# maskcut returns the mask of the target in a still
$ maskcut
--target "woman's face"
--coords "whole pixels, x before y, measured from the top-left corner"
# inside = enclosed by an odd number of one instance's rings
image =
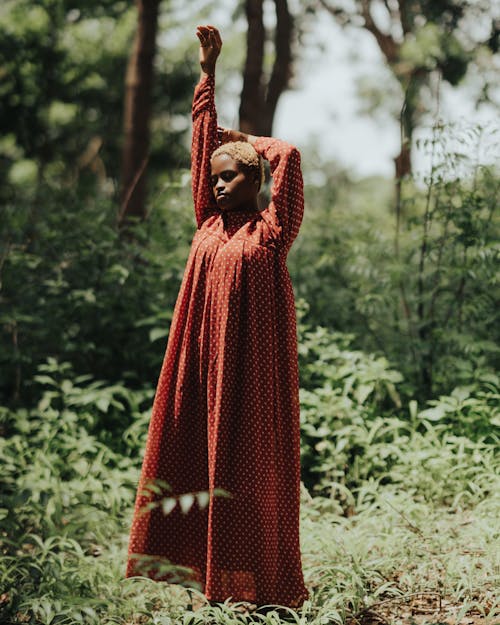
[[[213,191],[218,207],[225,211],[236,209],[241,209],[247,206],[250,208],[255,206],[258,192],[258,182],[255,175],[244,170],[239,163],[228,155],[221,154],[212,159],[211,164],[211,183]]]

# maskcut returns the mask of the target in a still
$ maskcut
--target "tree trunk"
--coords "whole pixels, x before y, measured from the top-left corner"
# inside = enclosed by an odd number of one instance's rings
[[[291,47],[291,41],[293,33],[293,20],[288,9],[287,0],[275,0],[276,14],[277,19],[275,37],[275,60],[266,95],[266,115],[265,119],[267,134],[271,136],[274,117],[279,98],[288,86],[291,73],[292,58]]]
[[[239,117],[240,131],[260,136],[260,121],[263,110],[264,95],[263,76],[263,65],[265,34],[263,19],[263,0],[246,0],[245,7],[248,25],[247,36],[247,52],[243,75],[243,85],[240,102]]]
[[[133,48],[127,68],[125,83],[124,126],[124,142],[122,162],[121,208],[119,215],[119,225],[124,225],[131,218],[145,219],[146,211],[145,207],[146,193],[146,178],[145,173],[149,152],[151,106],[156,33],[157,29],[159,0],[137,0],[138,22]]]
[[[292,64],[291,41],[293,33],[293,20],[288,9],[287,0],[274,0],[276,12],[276,29],[274,42],[275,52],[275,59],[271,75],[266,85],[263,68],[265,36],[266,36],[263,18],[263,0],[246,0],[245,6],[248,24],[247,39],[247,55],[243,75],[243,86],[239,111],[240,129],[244,132],[261,136],[271,136],[275,113],[279,98],[288,85]]]

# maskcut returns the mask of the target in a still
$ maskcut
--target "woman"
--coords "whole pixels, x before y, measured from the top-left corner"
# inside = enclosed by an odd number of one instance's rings
[[[299,151],[281,140],[219,129],[220,147],[214,98],[216,61],[222,45],[218,30],[210,25],[199,28],[201,76],[193,99],[192,186],[197,226],[172,319],[165,356],[156,392],[130,539],[127,576],[145,572],[138,566],[137,553],[159,558],[190,568],[192,581],[197,581],[209,601],[226,600],[299,607],[309,595],[303,580],[299,539],[300,448],[296,320],[293,289],[286,264],[287,253],[299,230],[303,214],[303,188]],[[146,509],[152,498],[142,491],[150,480],[162,480],[170,485],[169,497],[196,491],[210,491],[208,507],[192,506],[186,514],[177,506],[166,516],[159,507]],[[259,213],[257,199],[262,177],[261,156],[269,160],[273,181],[271,203]],[[154,579],[178,581],[167,571]],[[224,489],[230,497],[218,496],[213,489]],[[151,569],[144,574],[154,577]]]

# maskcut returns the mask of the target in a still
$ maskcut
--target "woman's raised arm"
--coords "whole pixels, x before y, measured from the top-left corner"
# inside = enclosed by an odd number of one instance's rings
[[[270,137],[254,137],[250,136],[250,140],[257,152],[269,161],[272,178],[271,200],[267,210],[274,222],[281,230],[280,238],[284,249],[287,253],[297,235],[303,218],[304,208],[303,179],[301,169],[301,161],[300,152],[292,145],[284,141]]]
[[[213,195],[210,182],[211,170],[210,159],[212,152],[217,148],[217,116],[215,106],[215,71],[216,61],[222,46],[222,41],[218,30],[212,26],[198,26],[196,34],[200,42],[199,56],[201,69],[200,81],[195,88],[192,109],[192,119],[193,123],[192,134],[191,161],[192,189],[197,226],[200,227],[205,219],[218,210]]]

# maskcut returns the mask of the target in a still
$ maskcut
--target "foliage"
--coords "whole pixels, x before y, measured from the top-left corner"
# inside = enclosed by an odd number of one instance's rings
[[[323,0],[319,3],[308,2],[308,8],[314,13],[317,7],[328,10],[340,26],[350,28],[362,28],[373,36],[385,63],[383,74],[371,73],[358,81],[359,95],[363,101],[360,112],[370,114],[388,109],[399,122],[400,134],[400,153],[395,159],[395,174],[398,181],[412,172],[412,149],[415,131],[433,108],[431,101],[434,81],[438,83],[438,95],[442,80],[453,86],[459,85],[469,71],[474,77],[469,83],[477,103],[487,101],[497,106],[494,84],[500,30],[497,20],[488,3],[465,0],[400,0],[396,3],[357,0],[347,3],[334,0]]]
[[[309,328],[302,321],[300,348],[302,378],[304,386],[301,390],[302,456],[303,479],[308,488],[331,499],[339,512],[352,513],[355,499],[361,492],[368,501],[372,499],[381,485],[392,485],[410,492],[416,500],[434,500],[453,506],[471,504],[491,495],[495,490],[495,482],[490,479],[499,469],[495,448],[499,443],[500,424],[499,401],[500,379],[494,375],[486,375],[474,385],[455,388],[451,394],[429,402],[429,407],[419,410],[416,401],[411,400],[407,408],[403,408],[398,390],[403,378],[385,359],[350,349],[351,337],[331,332],[324,328]]]
[[[409,186],[404,198],[406,219],[395,251],[393,218],[390,213],[390,185],[381,180],[366,180],[357,184],[340,172],[334,172],[317,187],[305,164],[308,201],[302,232],[291,252],[289,264],[297,294],[308,301],[310,323],[353,334],[356,348],[383,355],[396,364],[406,378],[405,393],[410,395],[412,386],[421,402],[440,392],[447,394],[458,384],[466,385],[484,372],[497,367],[497,310],[495,305],[497,220],[494,210],[498,181],[491,169],[479,168],[472,182],[462,177],[464,165],[456,172],[463,180],[449,176],[458,159],[451,157],[435,165],[426,194]],[[115,207],[103,194],[87,199],[67,189],[57,190],[44,186],[34,199],[27,190],[4,205],[1,232],[1,359],[0,373],[2,392],[7,401],[29,395],[30,376],[48,355],[71,361],[78,373],[90,373],[109,382],[125,378],[135,385],[156,379],[164,350],[149,343],[165,339],[194,228],[188,173],[182,170],[169,178],[164,177],[158,192],[151,198],[149,222],[137,225],[135,242],[120,240],[115,225]],[[375,192],[382,204],[371,202]]]
[[[112,194],[119,176],[125,71],[135,24],[135,8],[122,0],[92,1],[78,7],[66,0],[53,0],[41,3],[30,0],[6,0],[2,5],[2,30],[0,34],[0,62],[3,80],[1,90],[3,106],[0,111],[0,176],[3,196],[14,193],[26,184],[36,187],[42,182],[52,185],[77,185],[88,191],[103,187]],[[188,164],[188,154],[184,143],[188,122],[179,125],[178,114],[189,110],[194,80],[194,59],[188,64],[183,55],[164,45],[159,48],[157,63],[159,80],[154,95],[154,136],[150,165],[151,171],[162,172],[166,166],[175,167]]]
[[[32,233],[33,220],[32,207],[28,201],[5,205],[0,235],[2,251],[0,270],[2,285],[0,293],[0,392],[6,401],[23,401],[26,406],[33,394],[32,377],[37,368],[48,356],[71,362],[76,372],[112,382],[126,379],[130,385],[139,387],[156,380],[163,356],[168,327],[181,279],[191,237],[195,226],[190,203],[189,178],[181,171],[177,178],[165,179],[161,191],[151,201],[151,215],[148,223],[137,225],[135,242],[121,240],[115,226],[115,212],[112,203],[100,196],[87,200],[66,190],[57,192],[45,189],[44,200],[38,207],[36,237]]]
[[[393,214],[390,188],[381,181],[353,181],[343,172],[325,168],[316,172],[317,184],[311,176],[306,186],[307,204],[301,235],[290,255],[290,269],[298,294],[309,303],[311,323],[355,335],[355,345],[365,351],[382,354],[397,365],[422,402],[439,393],[449,393],[456,385],[465,385],[481,376],[483,371],[494,371],[498,368],[499,314],[496,299],[499,226],[497,204],[499,178],[494,166],[485,165],[496,156],[481,153],[488,133],[495,133],[495,128],[435,125],[433,138],[422,142],[421,148],[428,152],[429,170],[423,178],[404,182],[400,225]]]
[[[341,445],[330,454],[327,447],[308,454],[318,456],[318,466],[326,475],[336,455],[351,444],[363,450],[348,475],[354,487],[341,489],[330,484],[327,496],[310,495],[304,487],[302,495],[302,550],[306,584],[311,590],[311,600],[304,604],[302,616],[289,609],[290,618],[299,623],[347,623],[354,617],[361,622],[375,613],[392,619],[427,612],[449,618],[476,614],[493,617],[499,610],[494,595],[495,553],[493,549],[498,471],[494,454],[498,439],[476,441],[452,434],[451,419],[436,428],[422,410],[404,423],[393,416],[375,416],[397,396],[389,385],[397,385],[400,376],[382,360],[349,350],[349,337],[329,336],[323,329],[303,329],[306,348],[302,353],[307,386],[301,399],[307,420],[314,426],[318,412],[328,407],[326,391],[337,401],[335,390],[343,386],[346,415],[343,424],[335,423],[325,411],[322,426],[331,425],[333,431],[316,437],[313,426],[304,428],[306,446],[335,441]],[[248,623],[231,605],[206,606],[201,592],[181,584],[159,584],[144,578],[123,579],[128,532],[150,406],[151,390],[133,391],[119,384],[108,387],[96,380],[75,375],[68,364],[48,360],[34,378],[40,400],[34,409],[1,410],[0,456],[2,461],[0,560],[0,619],[6,623],[58,624],[155,623],[162,624]],[[358,417],[363,411],[373,435],[369,445],[360,441],[367,433]],[[276,612],[253,617],[264,625],[281,622]],[[195,597],[203,604],[196,612],[188,608]],[[188,508],[199,493],[178,503]],[[382,479],[394,454],[389,480]],[[342,361],[344,370],[339,376],[335,369]],[[317,406],[311,407],[312,396],[318,396]]]
[[[121,108],[121,96],[126,57],[126,45],[132,33],[131,13],[123,2],[87,3],[85,9],[75,9],[73,4],[63,0],[47,3],[35,3],[30,0],[19,2],[8,1],[2,9],[5,27],[0,38],[0,57],[8,78],[3,87],[5,96],[0,123],[0,133],[10,135],[9,151],[2,150],[7,166],[20,158],[30,159],[40,168],[44,169],[50,165],[53,173],[60,171],[66,157],[76,166],[77,155],[82,154],[92,138],[107,134],[119,136],[121,115],[115,115]],[[108,144],[103,148],[106,161],[118,161],[117,145]]]
[[[243,617],[227,604],[186,610],[186,601],[204,597],[194,589],[156,583],[145,578],[123,579],[128,533],[154,390],[195,224],[190,194],[185,143],[196,60],[185,52],[192,44],[178,27],[192,6],[164,2],[161,23],[177,27],[159,42],[152,148],[149,218],[135,227],[132,239],[118,237],[114,196],[118,178],[123,80],[135,9],[122,1],[88,2],[78,8],[64,0],[7,2],[2,3],[0,147],[0,476],[0,622],[56,625],[242,623]],[[290,612],[296,623],[398,622],[427,614],[460,621],[464,615],[496,618],[494,524],[497,517],[499,414],[497,275],[498,239],[498,171],[478,157],[486,129],[443,128],[438,124],[428,145],[431,164],[427,177],[403,180],[399,225],[394,224],[391,182],[381,179],[356,180],[333,164],[316,167],[317,159],[303,158],[308,206],[300,233],[288,261],[297,295],[301,384],[302,530],[305,578],[313,594],[300,615]],[[461,43],[426,24],[403,48],[405,61],[417,69],[439,66],[453,82],[459,79],[468,60]],[[167,485],[151,484],[163,511],[207,504],[206,491],[170,496]],[[450,20],[454,30],[461,3],[425,3],[428,21]],[[229,43],[236,51],[227,62],[232,71],[241,52],[237,35]],[[280,622],[277,613],[254,617],[264,625]],[[212,10],[213,4],[202,0],[195,10]]]
[[[51,622],[50,614],[57,610],[58,598],[54,606],[48,597],[71,596],[79,603],[77,597],[86,595],[91,583],[91,570],[81,575],[80,564],[86,558],[96,556],[109,539],[122,530],[123,512],[130,506],[138,476],[135,461],[113,450],[90,431],[97,429],[102,416],[109,408],[126,407],[117,400],[126,397],[133,401],[126,408],[137,411],[144,399],[143,393],[136,393],[135,398],[126,388],[103,389],[95,383],[83,388],[88,379],[77,378],[70,381],[66,376],[71,373],[67,365],[58,366],[52,361],[42,368],[36,382],[46,388],[36,409],[12,412],[4,408],[1,413],[2,421],[1,455],[2,459],[2,576],[8,595],[9,609],[16,610],[28,597],[32,598],[41,617],[39,622]],[[92,606],[81,606],[82,614],[92,615]]]
[[[79,622],[99,622],[96,609],[106,608],[107,599],[93,594],[98,584],[118,583],[124,573],[126,535],[136,490],[153,392],[152,388],[132,391],[120,383],[109,387],[89,376],[75,376],[69,363],[59,363],[52,358],[40,366],[33,382],[40,388],[38,405],[32,409],[0,410],[0,455],[2,459],[0,513],[2,532],[0,539],[0,578],[2,582],[0,618],[28,607],[36,623],[48,623],[64,617]],[[163,499],[160,503],[166,515],[178,504],[184,513],[196,502],[201,508],[207,505],[208,493],[202,491]],[[120,556],[110,571],[100,565],[95,572],[91,562],[108,550],[109,541],[115,541],[118,535],[119,543],[113,542],[106,560]],[[183,568],[162,561],[162,571],[169,570],[184,584]],[[152,483],[149,488],[156,493],[159,486]],[[226,492],[216,488],[215,496]]]
[[[193,42],[182,34],[159,40],[153,142],[150,166],[152,196],[147,224],[138,225],[135,244],[118,239],[115,220],[118,209],[113,198],[117,183],[123,73],[134,22],[133,9],[116,0],[76,9],[63,0],[43,4],[25,0],[20,3],[7,2],[2,10],[7,26],[0,36],[0,59],[6,70],[6,105],[0,114],[0,156],[4,165],[0,235],[1,308],[0,317],[0,393],[6,401],[30,401],[30,377],[47,355],[72,363],[78,373],[90,373],[109,382],[125,378],[134,386],[156,378],[163,353],[150,349],[149,339],[165,339],[194,225],[186,171],[173,168],[186,161],[185,135],[189,125],[189,102],[196,74],[186,52]],[[309,302],[311,323],[355,335],[355,348],[384,356],[396,365],[421,402],[498,368],[498,314],[495,295],[498,228],[498,172],[476,157],[488,128],[445,128],[438,124],[428,147],[434,155],[427,178],[403,181],[400,224],[396,227],[391,182],[381,179],[356,180],[330,163],[313,169],[306,153],[303,160],[306,183],[307,209],[300,235],[290,252],[289,265],[297,293]],[[174,24],[176,34],[185,8],[176,2],[164,5],[161,22]],[[457,12],[436,15],[426,3],[428,21],[448,20],[450,28],[457,26]],[[213,5],[195,5],[201,11]]]
[[[354,517],[339,517],[320,496],[310,499],[304,509],[302,536],[307,585],[315,587],[313,613],[306,622],[343,624],[357,621],[363,623],[383,622],[394,623],[461,623],[464,617],[485,617],[487,622],[495,622],[500,608],[495,592],[496,565],[497,557],[493,555],[494,529],[498,500],[491,498],[477,503],[469,510],[459,510],[452,515],[426,501],[415,501],[409,492],[379,486],[374,497],[366,499],[361,492],[355,504],[359,511]]]

